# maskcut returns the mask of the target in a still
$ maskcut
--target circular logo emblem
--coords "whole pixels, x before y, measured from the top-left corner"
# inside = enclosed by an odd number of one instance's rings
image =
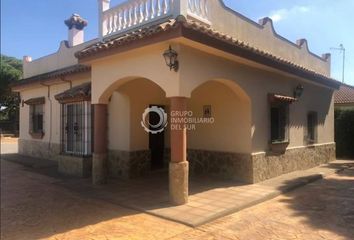
[[[142,119],[141,124],[145,131],[150,133],[155,134],[162,132],[167,125],[167,115],[163,108],[156,106],[151,106],[153,107],[146,108],[143,114],[142,115]]]

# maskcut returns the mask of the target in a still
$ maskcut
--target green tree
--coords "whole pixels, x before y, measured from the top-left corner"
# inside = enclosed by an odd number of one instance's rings
[[[14,120],[18,118],[19,97],[17,93],[11,92],[10,84],[15,81],[18,81],[22,76],[22,61],[13,57],[9,57],[1,54],[0,71],[0,120]]]

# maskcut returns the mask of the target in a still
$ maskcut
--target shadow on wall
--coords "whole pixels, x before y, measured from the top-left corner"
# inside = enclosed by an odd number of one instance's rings
[[[321,87],[321,92],[317,91],[311,86],[307,86],[304,91],[304,96],[300,97],[298,101],[291,104],[290,107],[290,116],[289,123],[290,127],[299,128],[303,127],[306,122],[307,113],[311,111],[317,112],[317,116],[318,124],[323,127],[325,123],[326,119],[330,112],[331,107],[333,90],[329,89],[322,89]],[[306,94],[306,88],[310,88],[308,90],[310,94]],[[312,96],[311,94],[318,94],[321,93],[319,96]]]
[[[293,192],[286,193],[287,198],[281,201],[284,203],[290,208],[294,210],[294,216],[302,218],[301,224],[311,226],[315,229],[322,230],[324,235],[327,232],[341,236],[347,239],[354,239],[354,187],[354,161],[347,167],[351,167],[339,173],[337,177],[330,177],[313,183]],[[290,185],[299,180],[298,179],[287,182],[278,189],[284,190],[285,185]],[[336,168],[339,167],[332,164],[331,167]]]

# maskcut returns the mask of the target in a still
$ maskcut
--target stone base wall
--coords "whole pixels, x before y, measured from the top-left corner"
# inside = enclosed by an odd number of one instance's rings
[[[19,154],[20,154],[33,157],[35,157],[44,159],[57,160],[59,159],[57,158],[60,153],[60,144],[56,143],[51,143],[33,140],[29,140],[19,139],[18,142]]]
[[[72,176],[83,177],[89,177],[91,176],[92,168],[92,157],[81,157],[66,155],[62,155],[58,156],[58,171],[61,173]]]
[[[335,160],[335,143],[331,144],[317,145],[312,146],[290,149],[286,150],[285,154],[277,155],[273,155],[270,153],[265,153],[257,154],[252,156],[253,174],[253,182],[255,183],[263,181],[272,178],[276,177],[283,174],[295,171],[308,169]]]
[[[150,158],[150,150],[133,151],[129,152],[130,151],[109,150],[108,159],[108,168],[109,176],[114,177],[127,179],[134,178],[146,175],[150,171],[151,167]]]
[[[187,158],[189,162],[189,170],[191,175],[208,175],[216,177],[223,179],[227,179],[240,181],[245,182],[252,182],[253,177],[252,174],[252,163],[250,154],[241,154],[237,153],[221,152],[202,150],[188,149],[188,154]]]
[[[247,183],[256,183],[288,173],[295,171],[308,169],[335,160],[335,143],[331,144],[317,145],[312,146],[289,149],[283,154],[276,155],[271,153],[263,153],[254,155],[248,154],[231,153],[202,150],[188,149],[189,170],[191,175],[208,175],[224,179],[236,180]]]

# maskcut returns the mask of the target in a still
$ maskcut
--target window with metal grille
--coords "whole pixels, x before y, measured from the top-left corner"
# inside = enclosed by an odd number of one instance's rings
[[[91,103],[88,101],[81,101],[83,102],[66,103],[62,105],[62,152],[67,154],[83,156],[87,156],[92,154],[92,130],[91,107]]]
[[[43,125],[43,104],[33,104],[35,105],[30,105],[30,133],[42,133],[44,132]]]
[[[318,126],[317,117],[317,112],[309,112],[307,115],[307,139],[308,143],[315,143],[317,140],[317,124]]]
[[[284,103],[273,103],[271,106],[270,114],[271,120],[270,118],[271,124],[271,141],[272,143],[281,142],[287,142],[288,140],[288,119],[289,121],[288,112],[288,104]]]

